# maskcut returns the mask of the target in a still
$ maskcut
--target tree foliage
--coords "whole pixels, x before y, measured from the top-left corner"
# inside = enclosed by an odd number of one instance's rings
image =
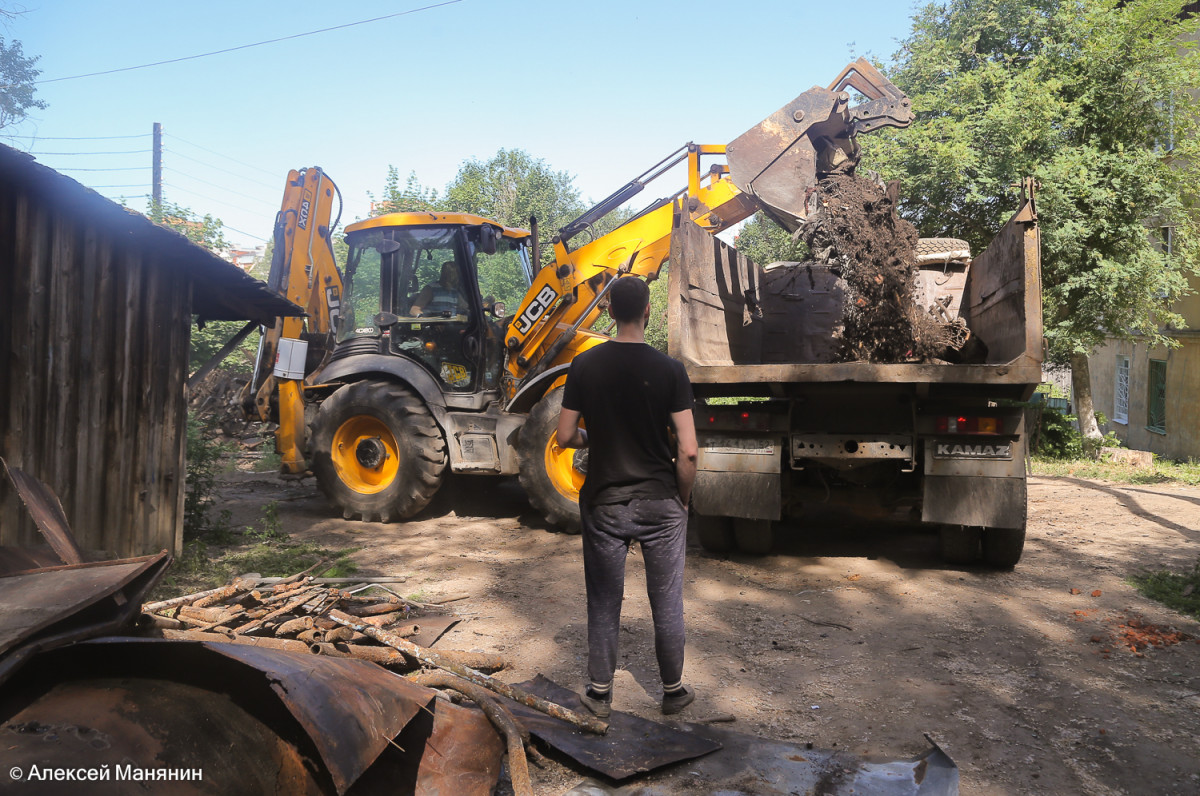
[[[734,246],[752,261],[761,265],[767,265],[774,262],[796,262],[804,260],[807,256],[807,246],[801,241],[795,241],[790,234],[762,212],[758,212],[742,228],[735,239]]]
[[[201,217],[190,209],[170,202],[157,203],[152,200],[148,203],[147,216],[155,223],[173,230],[199,245],[213,252],[230,246],[223,235],[223,224],[221,220],[208,214]]]
[[[953,0],[920,8],[891,72],[892,81],[910,96],[918,118],[909,129],[865,138],[865,163],[903,181],[903,212],[926,236],[967,238],[978,252],[1000,228],[1014,208],[1013,184],[1026,174],[1038,179],[1046,330],[1052,361],[1077,363],[1107,337],[1141,335],[1152,345],[1169,344],[1161,328],[1180,322],[1168,307],[1187,290],[1187,275],[1197,272],[1197,215],[1188,190],[1197,183],[1196,102],[1190,90],[1200,84],[1197,52],[1185,39],[1197,31],[1197,20],[1180,18],[1180,3],[1162,0]],[[1146,226],[1174,228],[1173,254],[1167,255]]]
[[[26,57],[23,52],[21,41],[7,41],[0,36],[0,129],[19,123],[26,117],[30,109],[43,109],[47,107],[46,102],[36,99],[35,81],[42,72],[35,67],[40,56]]]

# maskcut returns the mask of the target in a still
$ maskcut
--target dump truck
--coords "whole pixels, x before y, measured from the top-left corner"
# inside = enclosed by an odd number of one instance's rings
[[[669,280],[669,353],[684,363],[702,405],[695,412],[700,454],[693,500],[701,544],[712,550],[769,551],[778,520],[810,516],[816,508],[837,507],[867,518],[918,522],[938,528],[943,557],[959,564],[978,560],[1000,568],[1015,566],[1022,554],[1026,520],[1026,438],[1023,407],[1040,381],[1043,348],[1039,234],[1033,184],[1026,179],[1019,208],[982,253],[972,258],[965,242],[940,239],[922,240],[918,247],[919,286],[914,300],[980,341],[975,361],[840,362],[834,346],[845,320],[844,279],[835,266],[810,262],[759,266],[685,221],[673,239]]]

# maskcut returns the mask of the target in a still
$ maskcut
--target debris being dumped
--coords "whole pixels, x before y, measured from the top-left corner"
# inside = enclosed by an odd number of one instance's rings
[[[844,281],[843,315],[835,361],[885,363],[963,360],[960,354],[972,336],[965,323],[950,314],[946,302],[926,301],[919,276],[918,257],[919,241],[916,229],[896,213],[899,185],[895,180],[886,186],[851,174],[837,173],[822,178],[807,199],[808,216],[796,234],[808,245],[814,263],[826,265]],[[945,258],[968,256],[969,252],[947,252]],[[978,352],[969,351],[966,356],[979,356]]]

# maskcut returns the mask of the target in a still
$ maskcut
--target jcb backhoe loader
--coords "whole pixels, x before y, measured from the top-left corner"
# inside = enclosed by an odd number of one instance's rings
[[[676,224],[692,222],[713,236],[761,209],[790,230],[805,217],[805,200],[821,175],[853,168],[860,156],[856,136],[887,126],[904,128],[913,119],[908,99],[864,59],[857,60],[826,88],[812,88],[727,145],[686,145],[557,232],[553,240],[553,261],[541,268],[536,231],[516,230],[470,214],[420,212],[387,214],[349,225],[344,236],[350,250],[341,276],[333,266],[329,221],[334,187],[319,168],[291,173],[278,221],[271,284],[310,312],[306,330],[299,319],[283,319],[264,339],[255,389],[260,417],[279,420],[277,443],[285,469],[296,472],[310,465],[324,494],[349,518],[386,522],[413,516],[432,499],[446,471],[518,475],[532,502],[552,523],[572,530],[578,527],[577,500],[585,466],[584,453],[558,446],[554,432],[567,368],[577,354],[609,339],[597,326],[613,279],[629,273],[653,281],[671,253]],[[687,187],[650,205],[611,232],[575,246],[600,218],[624,206],[655,177],[686,161]],[[867,100],[852,107],[851,87]],[[700,158],[725,160],[703,169]]]

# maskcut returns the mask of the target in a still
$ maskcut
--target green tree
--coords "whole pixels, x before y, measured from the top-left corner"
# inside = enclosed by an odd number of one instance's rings
[[[1197,32],[1198,20],[1185,18],[1175,0],[950,0],[920,8],[891,70],[891,80],[911,97],[918,118],[910,128],[864,138],[865,161],[889,178],[903,178],[903,212],[925,235],[967,238],[978,251],[1002,225],[1013,208],[1012,185],[1026,174],[1038,178],[1046,329],[1051,361],[1071,363],[1081,430],[1089,437],[1100,437],[1092,406],[1087,357],[1106,337],[1140,337],[1150,345],[1174,345],[1163,330],[1181,321],[1168,307],[1187,291],[1187,276],[1197,272],[1197,213],[1190,194],[1200,177],[1196,130],[1196,101],[1191,92],[1200,82],[1200,60],[1186,37]],[[1174,252],[1167,255],[1146,227],[1172,227]]]
[[[170,202],[155,203],[152,199],[148,204],[147,217],[155,223],[173,230],[195,243],[213,252],[230,246],[223,235],[223,224],[221,220],[208,214],[201,217],[190,209]]]
[[[542,231],[556,230],[576,216],[583,208],[572,175],[564,171],[553,171],[543,159],[537,159],[522,149],[501,149],[487,161],[472,159],[464,162],[447,187],[444,196],[443,209],[478,214],[510,227],[528,228],[531,215],[536,217]]]
[[[441,209],[436,189],[428,188],[422,185],[417,178],[415,172],[410,172],[402,189],[399,184],[398,169],[394,166],[389,166],[383,192],[380,198],[376,199],[373,194],[368,193],[372,200],[372,217],[395,212],[409,212],[432,211]]]
[[[35,82],[41,71],[34,67],[39,57],[25,57],[20,40],[7,41],[0,36],[0,129],[19,123],[26,117],[30,109],[43,109],[47,107],[46,103],[35,98],[36,91]]]
[[[793,240],[791,235],[763,213],[758,212],[742,227],[735,239],[734,246],[753,262],[763,265],[781,261],[795,262],[804,260],[807,256],[807,247],[803,242]]]

